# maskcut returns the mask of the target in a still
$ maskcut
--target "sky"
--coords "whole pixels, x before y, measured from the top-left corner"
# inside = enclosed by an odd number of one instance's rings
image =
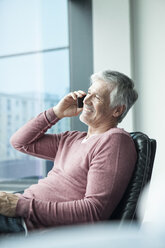
[[[12,94],[31,91],[44,92],[55,94],[63,95],[64,91],[69,88],[69,55],[68,32],[67,1],[65,0],[50,0],[46,1],[42,0],[17,0],[13,1],[9,0],[1,0],[0,3],[0,92]],[[3,56],[24,53],[49,49],[55,49],[60,47],[64,47],[64,49],[58,51],[11,57],[1,57]]]

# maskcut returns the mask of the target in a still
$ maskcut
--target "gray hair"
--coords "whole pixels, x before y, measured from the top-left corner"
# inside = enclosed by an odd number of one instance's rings
[[[125,106],[125,110],[121,116],[119,116],[118,121],[119,122],[121,122],[126,115],[129,110],[133,104],[134,104],[138,97],[138,93],[137,92],[134,88],[134,81],[124,74],[116,71],[107,70],[96,73],[91,76],[91,81],[95,81],[95,80],[99,79],[111,84],[114,87],[110,94],[110,101],[111,107],[121,106],[123,105]]]

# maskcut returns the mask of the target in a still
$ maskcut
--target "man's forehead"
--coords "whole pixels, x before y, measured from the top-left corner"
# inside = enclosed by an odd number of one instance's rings
[[[106,82],[102,80],[94,80],[88,90],[93,92],[96,93],[103,95],[106,93],[110,93],[114,87],[114,85]]]

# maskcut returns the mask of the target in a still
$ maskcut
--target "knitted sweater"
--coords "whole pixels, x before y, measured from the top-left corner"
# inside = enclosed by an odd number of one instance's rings
[[[46,134],[46,131],[59,120],[54,114],[53,109],[49,109],[31,120],[17,131],[11,138],[11,143],[15,149],[30,155],[45,159],[54,161],[54,165],[52,169],[44,179],[39,180],[38,184],[35,184],[26,189],[22,195],[18,194],[19,198],[16,209],[16,216],[20,216],[24,218],[28,229],[32,229],[79,223],[93,222],[101,220],[105,220],[109,217],[120,200],[127,186],[132,174],[135,164],[137,156],[133,140],[127,132],[119,128],[112,128],[104,133],[95,135],[83,142],[87,134],[86,132],[70,131],[59,134]]]

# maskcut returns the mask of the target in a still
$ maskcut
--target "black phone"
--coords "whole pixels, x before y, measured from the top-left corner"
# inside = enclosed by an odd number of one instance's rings
[[[77,100],[77,104],[78,108],[82,108],[83,106],[83,101],[86,96],[86,95],[82,97],[78,97]]]

